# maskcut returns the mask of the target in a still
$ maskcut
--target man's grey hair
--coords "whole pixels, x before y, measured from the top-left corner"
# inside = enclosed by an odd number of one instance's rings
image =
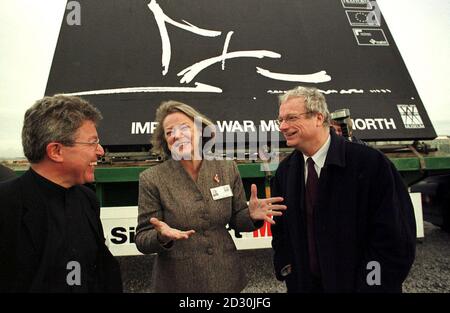
[[[157,155],[164,160],[168,159],[171,155],[165,136],[163,124],[165,118],[170,114],[179,112],[184,114],[190,118],[194,121],[196,119],[201,121],[203,130],[208,126],[212,132],[211,136],[213,137],[215,134],[215,127],[212,121],[192,107],[184,103],[176,101],[170,100],[161,103],[156,112],[155,122],[159,123],[158,124],[154,132],[151,140],[152,148],[152,153]]]
[[[69,146],[74,144],[76,132],[82,125],[86,121],[92,121],[97,125],[102,118],[101,112],[84,99],[75,96],[55,95],[45,97],[35,102],[33,106],[26,111],[22,130],[22,142],[24,153],[30,163],[37,163],[43,160],[46,154],[46,148],[49,143],[56,142]]]
[[[283,94],[279,96],[279,105],[280,105],[290,99],[300,97],[304,99],[306,112],[317,113],[321,113],[324,117],[324,127],[329,127],[331,120],[330,114],[328,109],[325,97],[317,88],[311,87],[298,86],[298,87],[292,89],[287,91]]]

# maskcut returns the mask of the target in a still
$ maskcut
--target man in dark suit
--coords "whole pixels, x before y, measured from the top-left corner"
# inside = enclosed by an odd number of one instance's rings
[[[119,265],[106,246],[100,219],[100,208],[94,192],[82,184],[94,182],[94,169],[98,157],[105,153],[99,142],[96,125],[102,118],[100,112],[81,98],[57,95],[38,100],[25,114],[22,132],[22,142],[25,155],[31,164],[29,170],[20,177],[0,183],[0,292],[122,292],[122,285]]]
[[[0,165],[0,182],[3,181],[16,177],[14,171],[7,167],[1,164]]]
[[[271,183],[272,195],[284,197],[287,208],[283,216],[273,218],[276,223],[272,228],[275,272],[278,279],[286,281],[288,292],[401,292],[403,282],[407,276],[414,260],[416,232],[413,207],[407,190],[393,164],[380,152],[367,146],[353,143],[330,131],[330,116],[324,96],[315,88],[296,87],[280,97],[279,115],[278,122],[287,144],[296,149],[281,162]]]

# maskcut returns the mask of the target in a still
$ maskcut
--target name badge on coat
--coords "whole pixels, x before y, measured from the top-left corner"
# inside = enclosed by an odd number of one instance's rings
[[[213,200],[217,200],[233,196],[232,189],[231,191],[230,185],[225,185],[214,188],[212,188],[210,189],[213,199]]]

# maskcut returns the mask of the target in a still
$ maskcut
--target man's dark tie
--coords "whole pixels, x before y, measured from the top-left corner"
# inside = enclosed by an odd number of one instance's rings
[[[318,185],[318,178],[317,173],[315,169],[313,160],[310,156],[307,160],[308,174],[306,185],[305,201],[306,207],[306,214],[308,245],[309,256],[310,264],[310,270],[314,275],[319,276],[320,272],[318,264],[314,233],[314,216],[313,211],[316,200]]]

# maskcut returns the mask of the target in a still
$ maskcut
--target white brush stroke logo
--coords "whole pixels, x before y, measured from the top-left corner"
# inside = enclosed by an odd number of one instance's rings
[[[217,63],[221,63],[221,70],[225,71],[225,61],[230,59],[243,58],[256,58],[260,59],[265,58],[279,59],[282,57],[279,53],[268,50],[249,50],[228,52],[228,48],[234,31],[229,31],[226,36],[221,54],[213,57],[202,60],[191,65],[178,72],[176,76],[180,76],[180,83],[185,84],[194,83],[195,87],[182,87],[178,86],[168,87],[134,87],[98,90],[82,91],[70,93],[66,93],[66,95],[90,95],[124,93],[153,92],[195,92],[222,93],[222,89],[213,85],[199,82],[192,82],[200,72]],[[167,26],[168,24],[203,37],[217,37],[222,35],[222,31],[204,29],[194,25],[184,20],[178,22],[166,15],[156,0],[151,0],[148,7],[153,14],[160,33],[162,49],[161,57],[162,73],[163,76],[167,75],[169,71],[172,53],[171,50],[171,42]],[[269,70],[257,67],[255,72],[263,76],[274,80],[304,83],[323,83],[331,80],[331,76],[327,75],[326,71],[322,70],[315,73],[303,74],[276,73]]]

